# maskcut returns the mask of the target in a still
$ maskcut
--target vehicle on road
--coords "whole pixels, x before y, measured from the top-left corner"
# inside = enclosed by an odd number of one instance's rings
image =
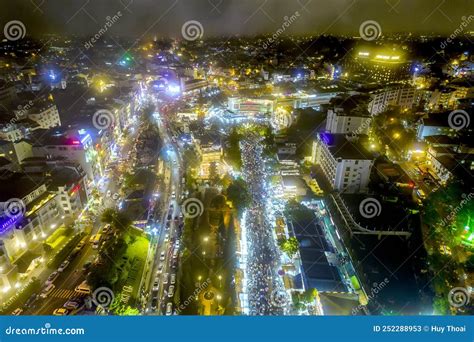
[[[157,298],[153,298],[151,303],[151,307],[152,311],[156,311],[158,302]]]
[[[168,316],[172,315],[172,309],[173,305],[170,301],[170,303],[167,303],[166,308],[166,315]]]
[[[173,285],[171,285],[168,290],[168,297],[170,298],[174,296],[174,290],[175,286]]]
[[[176,274],[174,273],[172,274],[171,275],[170,280],[170,284],[175,284],[176,282]]]
[[[53,311],[53,315],[57,316],[61,316],[68,315],[69,311],[68,309],[64,308],[58,308]]]
[[[46,298],[52,293],[55,288],[55,285],[53,284],[48,284],[43,290],[40,295],[41,298]]]
[[[82,283],[77,286],[76,285],[75,292],[81,293],[88,294],[92,293],[91,292],[91,289],[89,285],[88,285],[86,281],[83,281]]]
[[[73,310],[79,308],[80,304],[79,300],[71,299],[70,298],[63,306],[64,308]]]
[[[164,265],[163,263],[159,263],[161,264],[159,265],[157,270],[157,274],[161,274],[163,270]]]
[[[46,283],[46,285],[48,285],[52,283],[57,279],[59,275],[58,271],[54,271],[54,272],[50,274],[51,275],[47,278]]]
[[[15,309],[12,313],[12,315],[18,316],[19,314],[20,316],[23,311],[21,308],[19,308]]]
[[[69,266],[70,262],[66,260],[67,261],[65,261],[59,266],[58,271],[58,272],[62,272]]]
[[[90,241],[92,245],[92,248],[97,249],[98,249],[102,240],[102,234],[98,233],[100,234],[96,234],[91,237]]]
[[[156,277],[153,285],[153,290],[156,291],[159,289],[159,279],[160,278]]]
[[[163,276],[163,284],[168,284],[169,273],[165,273]]]
[[[160,257],[160,261],[164,261],[165,259],[165,252],[163,252],[165,251],[161,252]]]

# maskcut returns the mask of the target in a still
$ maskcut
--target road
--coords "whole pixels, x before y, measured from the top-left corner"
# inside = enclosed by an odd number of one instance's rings
[[[148,281],[149,283],[148,288],[149,294],[145,312],[151,314],[165,314],[167,304],[173,302],[173,295],[169,294],[169,289],[171,285],[177,288],[177,284],[171,284],[171,280],[172,274],[176,280],[178,263],[178,256],[173,256],[174,251],[179,249],[177,242],[181,233],[179,227],[183,222],[179,207],[179,202],[182,192],[181,186],[182,172],[182,163],[179,153],[179,147],[174,142],[164,115],[160,111],[159,103],[155,102],[157,110],[154,115],[165,149],[167,165],[169,170],[168,175],[165,179],[168,191],[163,195],[166,200],[163,202],[168,203],[161,215],[155,219],[156,227],[156,250]]]
[[[242,170],[249,187],[251,198],[250,208],[246,211],[245,222],[247,234],[247,246],[248,251],[247,260],[247,289],[250,315],[282,315],[285,311],[285,307],[288,302],[281,279],[277,272],[280,268],[280,260],[279,251],[271,226],[266,215],[268,192],[266,186],[265,165],[262,157],[263,149],[258,137],[247,136],[241,143],[242,160],[243,164]]]

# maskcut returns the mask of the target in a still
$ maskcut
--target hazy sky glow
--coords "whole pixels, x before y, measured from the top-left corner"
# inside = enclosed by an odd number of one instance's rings
[[[449,34],[459,27],[465,17],[474,16],[474,0],[469,0],[13,0],[2,0],[2,10],[0,14],[1,21],[20,20],[25,24],[28,34],[33,35],[46,32],[88,34],[92,34],[105,24],[107,16],[112,16],[120,10],[123,15],[109,31],[115,34],[131,36],[157,35],[178,37],[183,23],[189,20],[198,20],[203,26],[205,36],[237,34],[250,35],[261,33],[274,33],[285,21],[285,17],[291,17],[297,10],[300,15],[287,29],[286,33],[294,34],[309,33],[357,34],[360,24],[367,20],[375,20],[380,24],[383,32],[435,32]],[[474,19],[466,30],[474,31]]]

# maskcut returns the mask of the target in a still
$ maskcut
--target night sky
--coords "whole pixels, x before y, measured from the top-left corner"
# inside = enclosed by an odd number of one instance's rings
[[[272,33],[283,24],[285,15],[289,17],[298,11],[299,15],[296,21],[285,31],[289,34],[316,33],[343,34],[357,35],[361,23],[367,20],[376,20],[385,33],[398,32],[429,33],[433,32],[449,34],[459,27],[464,17],[474,16],[474,0],[468,0],[231,0],[2,0],[0,17],[3,23],[13,20],[19,20],[24,23],[28,35],[35,35],[43,33],[74,33],[80,35],[89,35],[94,33],[105,24],[107,16],[112,16],[121,10],[122,16],[109,31],[118,35],[140,37],[147,37],[152,35],[179,37],[182,24],[189,20],[198,20],[204,27],[204,37],[233,34],[250,35],[262,33]],[[474,19],[467,29],[474,32]]]

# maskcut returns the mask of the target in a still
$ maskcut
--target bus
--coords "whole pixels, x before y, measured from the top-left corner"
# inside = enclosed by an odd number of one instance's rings
[[[96,234],[91,237],[90,241],[92,245],[92,248],[97,249],[99,248],[101,242],[102,234]]]

